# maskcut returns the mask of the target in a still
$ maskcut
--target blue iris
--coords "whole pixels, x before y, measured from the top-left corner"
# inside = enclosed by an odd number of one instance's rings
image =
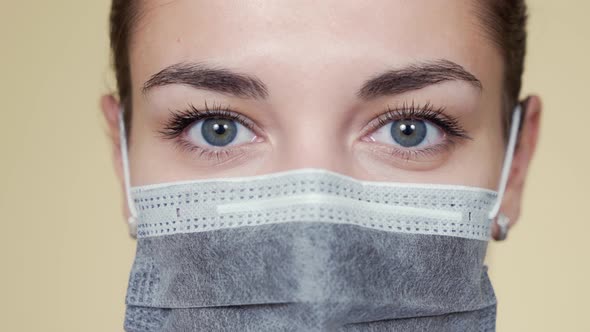
[[[399,144],[404,147],[413,147],[421,144],[424,140],[427,134],[427,127],[424,121],[418,120],[413,120],[399,120],[392,122],[391,130],[391,134],[394,140]]]
[[[218,118],[212,118],[204,121],[201,129],[201,133],[206,142],[214,146],[225,146],[229,144],[236,138],[238,131],[235,121],[226,119]]]

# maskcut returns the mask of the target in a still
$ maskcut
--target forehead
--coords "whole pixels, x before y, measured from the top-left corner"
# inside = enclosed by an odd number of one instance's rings
[[[336,71],[368,71],[424,60],[446,59],[458,63],[484,82],[496,79],[502,66],[500,54],[486,37],[475,12],[474,0],[374,0],[370,1],[336,0],[280,0],[234,0],[214,1],[192,0],[151,0],[142,3],[140,20],[134,29],[130,51],[133,77],[141,82],[164,67],[180,62],[207,60],[256,72],[280,68],[309,73],[311,69],[327,71],[332,68]]]

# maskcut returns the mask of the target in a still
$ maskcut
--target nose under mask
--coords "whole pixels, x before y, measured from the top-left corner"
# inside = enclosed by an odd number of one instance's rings
[[[520,107],[514,113],[511,133],[498,192],[466,186],[363,181],[327,170],[307,168],[256,176],[199,180],[130,187],[124,131],[122,135],[125,178],[137,247],[127,289],[125,323],[125,331],[495,331],[496,300],[484,261],[493,221],[497,214],[506,183],[520,119]]]

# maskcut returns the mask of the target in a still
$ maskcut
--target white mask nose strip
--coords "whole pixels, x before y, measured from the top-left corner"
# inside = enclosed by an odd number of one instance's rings
[[[300,208],[319,209],[323,208],[346,209],[368,212],[369,211],[374,211],[380,214],[386,214],[404,216],[414,218],[421,217],[435,219],[437,218],[442,220],[459,223],[462,219],[462,213],[457,211],[451,211],[395,205],[388,205],[363,201],[323,194],[310,193],[299,195],[258,200],[251,202],[244,202],[221,204],[217,206],[217,212],[219,215],[232,214],[236,214],[253,211],[270,211],[280,209],[287,209],[293,207]]]

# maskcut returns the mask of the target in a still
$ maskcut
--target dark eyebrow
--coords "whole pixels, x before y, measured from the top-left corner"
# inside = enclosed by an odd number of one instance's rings
[[[481,82],[472,74],[456,63],[444,59],[442,60],[413,64],[403,68],[391,70],[375,76],[364,83],[362,87],[357,93],[357,97],[366,100],[373,99],[381,96],[398,94],[419,89],[446,81],[459,80],[468,82],[479,90],[483,89]]]
[[[239,97],[247,97],[257,99],[265,99],[268,95],[268,89],[264,83],[257,77],[245,74],[237,73],[225,68],[217,68],[201,63],[178,63],[165,68],[150,77],[145,83],[142,90],[143,94],[154,87],[172,84],[181,84],[190,86],[195,88],[209,90],[233,95]]]

